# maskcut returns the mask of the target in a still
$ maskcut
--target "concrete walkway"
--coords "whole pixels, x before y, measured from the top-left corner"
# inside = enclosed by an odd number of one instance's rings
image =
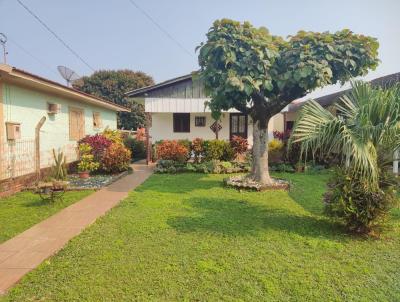
[[[128,196],[129,191],[135,188],[147,179],[152,173],[153,168],[142,163],[131,165],[135,172],[124,177],[109,186],[102,189],[77,202],[4,243],[0,244],[0,295],[4,293],[27,273],[36,267],[46,259],[54,254],[58,251],[72,238],[76,236],[99,217],[103,215],[109,210],[119,203],[123,199]]]

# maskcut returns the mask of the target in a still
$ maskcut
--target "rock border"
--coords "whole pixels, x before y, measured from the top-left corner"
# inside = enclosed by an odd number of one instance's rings
[[[237,175],[239,176],[234,176],[224,179],[224,185],[228,187],[235,188],[241,190],[263,191],[274,190],[281,190],[290,191],[290,185],[289,181],[282,179],[277,178],[273,178],[275,183],[272,185],[263,185],[248,178],[247,179],[247,175]]]

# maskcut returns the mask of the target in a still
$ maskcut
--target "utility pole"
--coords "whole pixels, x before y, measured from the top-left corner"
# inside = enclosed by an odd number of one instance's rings
[[[2,44],[3,50],[3,63],[6,64],[7,64],[7,54],[8,54],[6,50],[6,48],[7,36],[5,34],[1,33],[0,34],[0,44]]]

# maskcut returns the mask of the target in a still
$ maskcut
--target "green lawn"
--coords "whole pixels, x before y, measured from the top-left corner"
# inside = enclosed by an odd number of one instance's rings
[[[21,192],[7,198],[0,198],[0,243],[5,241],[11,238],[64,208],[90,194],[92,191],[86,190],[88,191],[69,192],[65,193],[62,200],[58,200],[53,203],[52,202],[44,201],[36,194],[29,192]]]
[[[181,174],[177,175],[154,175],[107,215],[69,243],[67,247],[28,275],[3,300],[11,301],[222,301],[400,301],[400,210],[394,210],[391,224],[381,240],[354,238],[344,234],[341,226],[322,216],[321,198],[328,175],[278,174],[293,181],[292,192],[241,192],[221,187],[222,175]]]

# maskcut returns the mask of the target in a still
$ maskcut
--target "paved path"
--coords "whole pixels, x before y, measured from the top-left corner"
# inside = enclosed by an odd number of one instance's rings
[[[131,165],[135,172],[124,177],[109,186],[102,189],[77,202],[4,243],[0,244],[0,295],[4,293],[27,273],[36,267],[46,259],[54,254],[62,248],[70,239],[74,237],[126,197],[131,190],[135,188],[147,179],[152,173],[152,167],[141,163]]]

